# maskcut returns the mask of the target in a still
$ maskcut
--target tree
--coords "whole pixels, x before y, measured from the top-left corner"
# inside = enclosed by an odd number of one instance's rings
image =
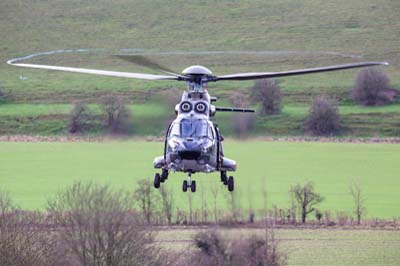
[[[257,80],[251,90],[251,97],[257,102],[261,103],[261,108],[260,115],[271,115],[280,113],[281,109],[282,95],[280,87],[277,80],[272,79],[260,79],[262,80]]]
[[[294,198],[301,211],[302,223],[305,223],[307,215],[315,210],[315,206],[323,201],[324,198],[314,191],[314,187],[312,183],[310,182],[307,183],[303,185],[298,184],[294,186],[291,187],[289,192]]]
[[[215,185],[216,184],[210,183],[210,188],[213,198],[214,208],[213,208],[215,223],[219,222],[218,221],[218,215],[217,206],[218,192],[219,194],[220,187]]]
[[[339,133],[341,127],[340,118],[336,104],[332,101],[326,98],[322,97],[317,97],[312,103],[308,116],[305,121],[305,130],[307,134],[318,136],[330,136],[335,135]]]
[[[129,121],[131,116],[129,111],[126,107],[123,97],[117,97],[112,95],[102,98],[102,108],[105,118],[105,128],[112,134],[124,134],[128,133],[130,125]]]
[[[383,105],[393,101],[397,93],[397,91],[391,88],[389,79],[385,73],[376,68],[368,68],[361,70],[357,76],[351,95],[354,101],[359,104],[368,106],[375,105]]]
[[[4,90],[4,88],[1,82],[0,85],[0,104],[5,102],[6,100],[6,96]]]
[[[166,216],[168,222],[168,226],[172,224],[173,206],[173,201],[174,203],[173,196],[173,190],[171,189],[166,189],[165,186],[161,186],[159,190],[160,192],[163,205],[163,211],[165,216]]]
[[[70,121],[68,126],[69,130],[70,133],[75,134],[83,133],[84,132],[91,129],[93,126],[93,120],[94,116],[85,103],[81,101],[77,101],[73,103],[73,108],[70,115]]]
[[[67,249],[62,256],[71,256],[69,265],[97,265],[104,266],[143,265],[160,265],[162,261],[160,251],[154,248],[154,241],[152,232],[144,226],[142,219],[133,209],[134,201],[130,193],[122,190],[114,191],[106,185],[75,183],[69,188],[59,193],[53,200],[49,201],[47,210],[49,214],[62,229],[58,232],[63,243]]]
[[[362,216],[364,215],[366,211],[364,203],[365,201],[362,188],[359,182],[353,181],[349,186],[349,191],[353,199],[355,210],[354,208],[354,212],[357,218],[357,224],[360,225]]]
[[[155,211],[156,207],[156,202],[158,202],[159,198],[160,197],[156,194],[151,181],[147,179],[142,179],[137,182],[138,186],[134,192],[134,197],[137,201],[137,204],[139,204],[139,207],[147,223],[147,224],[151,224],[153,215]]]
[[[36,265],[41,265],[45,266],[56,265],[55,258],[54,240],[52,237],[53,233],[48,230],[38,230],[38,225],[43,223],[44,218],[43,215],[37,212],[29,212],[23,211],[16,207],[7,193],[0,190],[0,265],[17,265],[21,266]]]
[[[233,126],[233,130],[237,137],[241,138],[246,136],[250,130],[253,126],[255,121],[255,118],[253,114],[249,113],[237,113],[233,115],[233,120],[232,122]],[[248,106],[249,102],[247,98],[244,94],[237,92],[236,92],[231,95],[230,100],[234,107],[240,108],[244,108]]]

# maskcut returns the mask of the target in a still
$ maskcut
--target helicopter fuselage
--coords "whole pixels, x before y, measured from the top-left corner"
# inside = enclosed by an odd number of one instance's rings
[[[176,105],[175,111],[178,117],[169,125],[166,133],[163,156],[155,158],[154,163],[154,167],[169,170],[181,172],[194,173],[199,172],[208,173],[216,171],[236,171],[236,162],[228,158],[224,157],[222,144],[223,138],[217,126],[211,119],[215,114],[215,108],[211,103],[211,98],[205,89],[200,92],[188,91],[184,92],[180,103]]]

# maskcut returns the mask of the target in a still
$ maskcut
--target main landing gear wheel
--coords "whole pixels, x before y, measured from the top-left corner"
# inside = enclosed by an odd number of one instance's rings
[[[230,176],[227,182],[228,187],[228,191],[232,192],[234,189],[234,177],[232,176]]]
[[[192,181],[190,186],[191,188],[191,192],[196,192],[196,181]]]
[[[156,173],[154,179],[154,187],[158,189],[160,187],[161,177],[159,173]]]

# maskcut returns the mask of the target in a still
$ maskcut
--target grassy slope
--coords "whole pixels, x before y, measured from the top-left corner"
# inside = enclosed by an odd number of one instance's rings
[[[269,194],[269,205],[275,204],[279,207],[287,207],[289,203],[288,192],[290,185],[309,180],[314,182],[317,189],[327,200],[321,205],[321,210],[348,211],[352,210],[352,201],[347,189],[350,179],[360,179],[365,190],[368,217],[398,217],[400,213],[398,188],[400,184],[397,175],[397,162],[399,158],[400,146],[381,144],[353,144],[305,143],[241,142],[227,141],[225,148],[226,155],[238,161],[239,167],[235,175],[240,204],[247,208],[249,198],[254,201],[255,208],[263,207],[261,187],[265,187]],[[94,180],[98,182],[107,182],[119,187],[134,188],[136,180],[142,178],[152,178],[154,171],[151,163],[154,157],[161,154],[163,144],[159,142],[128,141],[130,142],[93,143],[0,143],[0,182],[3,188],[11,191],[13,197],[24,208],[43,208],[47,198],[52,196],[57,190],[71,184],[75,180]],[[220,186],[218,174],[196,174],[195,178],[199,182],[198,191],[194,196],[194,204],[199,207],[203,191],[211,207],[212,201],[210,186]],[[180,192],[181,182],[186,176],[182,174],[172,174],[165,186],[172,187],[175,191],[176,207],[187,208],[186,204],[177,204],[187,201],[187,194]],[[226,196],[228,192],[224,189],[219,194],[219,207],[226,206]]]
[[[288,265],[324,265],[328,266],[337,265],[365,266],[368,265],[373,266],[378,265],[393,266],[397,265],[400,258],[398,251],[400,247],[400,233],[396,231],[368,230],[361,230],[321,229],[317,230],[301,229],[276,229],[274,233],[279,242],[279,246],[280,250],[288,255]],[[163,230],[158,233],[157,240],[164,246],[173,250],[179,250],[190,247],[188,244],[192,237],[200,229],[191,229],[183,230],[179,229],[177,230]],[[258,229],[222,229],[219,233],[229,238],[248,237],[253,234],[263,235],[265,231]]]
[[[399,47],[400,21],[398,17],[400,4],[395,1],[386,0],[378,2],[371,0],[345,1],[341,0],[329,1],[316,0],[299,3],[287,0],[273,1],[173,1],[167,5],[162,1],[135,1],[121,0],[110,2],[105,0],[95,1],[16,1],[6,0],[0,2],[0,61],[33,53],[60,49],[103,48],[108,50],[95,53],[73,53],[37,58],[32,61],[42,63],[136,71],[146,70],[117,60],[109,56],[122,48],[130,48],[147,51],[262,50],[281,50],[319,52],[303,54],[279,55],[180,55],[156,57],[159,61],[178,71],[188,65],[197,63],[209,66],[216,73],[289,69],[294,67],[313,66],[363,60],[389,60],[393,66],[385,69],[396,87],[400,87]],[[0,63],[0,81],[11,100],[21,103],[69,103],[75,99],[96,99],[101,95],[113,92],[129,94],[131,99],[142,102],[144,98],[143,92],[154,89],[175,87],[175,83],[164,82],[160,83],[35,70],[14,68]],[[293,107],[293,103],[303,103],[302,108],[307,110],[307,105],[316,94],[327,94],[348,100],[346,91],[351,87],[356,70],[281,79],[289,109]],[[393,116],[379,115],[372,121],[355,111],[345,121],[351,128],[346,134],[398,136],[395,122],[400,116],[397,110]],[[257,133],[302,135],[299,117],[282,115],[284,116],[272,118],[269,124],[259,120]],[[244,90],[251,86],[253,82],[224,82],[210,85],[210,91],[219,96],[226,96],[231,89]],[[63,126],[47,118],[37,130],[45,134],[62,133]],[[352,58],[348,56],[317,54],[324,51],[330,51],[361,56],[363,58]],[[25,129],[24,134],[35,127],[21,124],[30,122],[24,120],[17,125]],[[28,80],[19,80],[20,75]]]

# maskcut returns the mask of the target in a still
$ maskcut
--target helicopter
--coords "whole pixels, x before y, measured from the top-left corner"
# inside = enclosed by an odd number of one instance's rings
[[[228,172],[235,172],[238,164],[224,155],[222,143],[224,139],[214,119],[217,112],[230,112],[255,113],[255,109],[223,107],[217,107],[213,103],[217,101],[217,97],[211,97],[207,90],[207,84],[211,82],[224,81],[238,81],[275,78],[348,69],[381,65],[390,65],[386,62],[365,62],[286,71],[274,72],[256,72],[221,75],[214,75],[208,68],[198,65],[189,66],[183,70],[180,75],[141,55],[115,55],[121,59],[156,70],[163,72],[163,75],[111,71],[103,70],[69,67],[19,63],[26,58],[19,58],[8,60],[7,64],[20,67],[62,71],[107,76],[164,81],[169,80],[185,82],[187,89],[183,92],[181,100],[175,107],[176,118],[170,124],[167,129],[164,141],[164,148],[163,155],[154,158],[154,168],[161,169],[161,173],[157,172],[154,176],[154,186],[157,190],[168,178],[170,171],[187,173],[187,179],[182,182],[182,189],[184,193],[190,188],[191,192],[196,192],[196,181],[191,178],[193,174],[219,172],[221,182],[227,187],[230,192],[234,191],[234,178],[231,174],[228,178]]]

